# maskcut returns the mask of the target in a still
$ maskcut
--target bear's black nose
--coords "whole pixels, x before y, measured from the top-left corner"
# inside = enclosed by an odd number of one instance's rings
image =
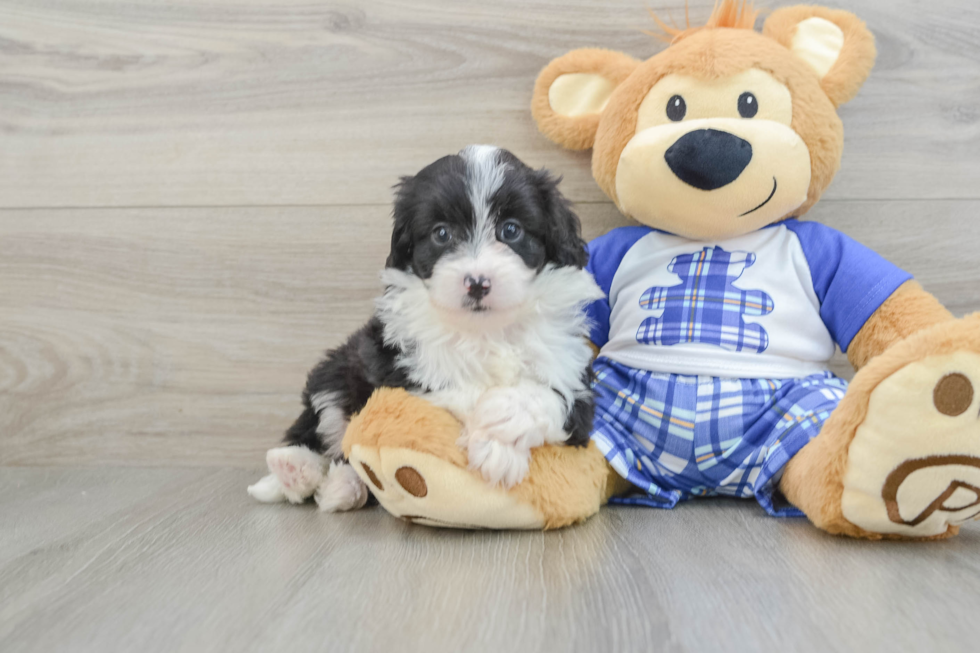
[[[672,171],[680,180],[696,188],[709,191],[722,187],[736,180],[752,159],[752,148],[750,143],[730,133],[712,129],[702,129],[689,132],[675,142],[665,153],[665,160]]]

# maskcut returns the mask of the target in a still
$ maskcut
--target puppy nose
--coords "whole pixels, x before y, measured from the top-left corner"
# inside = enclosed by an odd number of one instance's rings
[[[465,278],[464,283],[468,295],[475,300],[479,300],[489,294],[491,287],[491,283],[490,279],[483,276],[476,278],[467,274]]]
[[[665,159],[669,167],[680,180],[698,189],[708,191],[718,189],[736,180],[752,159],[752,147],[750,143],[730,133],[713,129],[702,129],[687,133],[675,142],[665,153]]]

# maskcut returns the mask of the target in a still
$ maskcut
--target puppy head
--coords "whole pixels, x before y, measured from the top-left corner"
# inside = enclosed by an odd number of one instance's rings
[[[515,314],[530,298],[535,279],[547,266],[582,268],[588,260],[577,217],[557,189],[557,180],[544,171],[534,171],[509,152],[490,146],[469,146],[460,153],[437,160],[412,177],[403,178],[397,188],[391,249],[386,266],[409,272],[424,281],[431,303],[451,318],[497,322]]]

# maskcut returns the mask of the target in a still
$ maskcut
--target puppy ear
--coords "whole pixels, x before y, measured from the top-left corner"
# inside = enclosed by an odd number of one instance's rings
[[[413,243],[411,231],[411,221],[413,194],[412,189],[414,178],[406,176],[401,178],[400,182],[395,186],[396,192],[396,199],[394,204],[393,219],[394,223],[392,232],[390,253],[386,261],[385,268],[408,269],[411,263],[413,254]]]
[[[876,57],[876,50],[873,35],[859,18],[850,12],[815,6],[794,6],[775,10],[764,23],[763,32],[783,45],[808,64],[818,74],[821,86],[835,106],[840,106],[855,96],[869,75]]]
[[[568,149],[579,150],[591,148],[594,142],[601,114],[613,92],[635,69],[639,62],[625,54],[602,49],[577,49],[551,61],[538,76],[532,97],[532,114],[541,132],[552,141]]]
[[[573,266],[581,268],[588,263],[588,254],[585,241],[581,238],[581,226],[579,218],[571,208],[569,201],[558,190],[559,178],[555,178],[546,170],[534,171],[534,182],[542,199],[546,211],[549,216],[549,230],[545,245],[547,261],[552,262],[559,266]]]

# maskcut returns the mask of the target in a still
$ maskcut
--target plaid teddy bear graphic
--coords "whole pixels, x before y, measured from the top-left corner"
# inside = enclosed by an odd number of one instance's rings
[[[749,252],[728,252],[720,247],[706,247],[700,252],[676,256],[669,265],[668,271],[677,274],[682,280],[680,284],[668,287],[652,287],[645,291],[640,298],[640,307],[647,310],[663,310],[662,316],[646,318],[639,327],[636,338],[640,344],[673,345],[684,343],[700,343],[718,346],[735,352],[746,351],[760,353],[767,349],[769,342],[768,334],[760,325],[743,323],[743,316],[762,316],[773,312],[774,303],[769,295],[759,290],[742,291],[733,285],[745,269],[755,263],[756,255]]]

